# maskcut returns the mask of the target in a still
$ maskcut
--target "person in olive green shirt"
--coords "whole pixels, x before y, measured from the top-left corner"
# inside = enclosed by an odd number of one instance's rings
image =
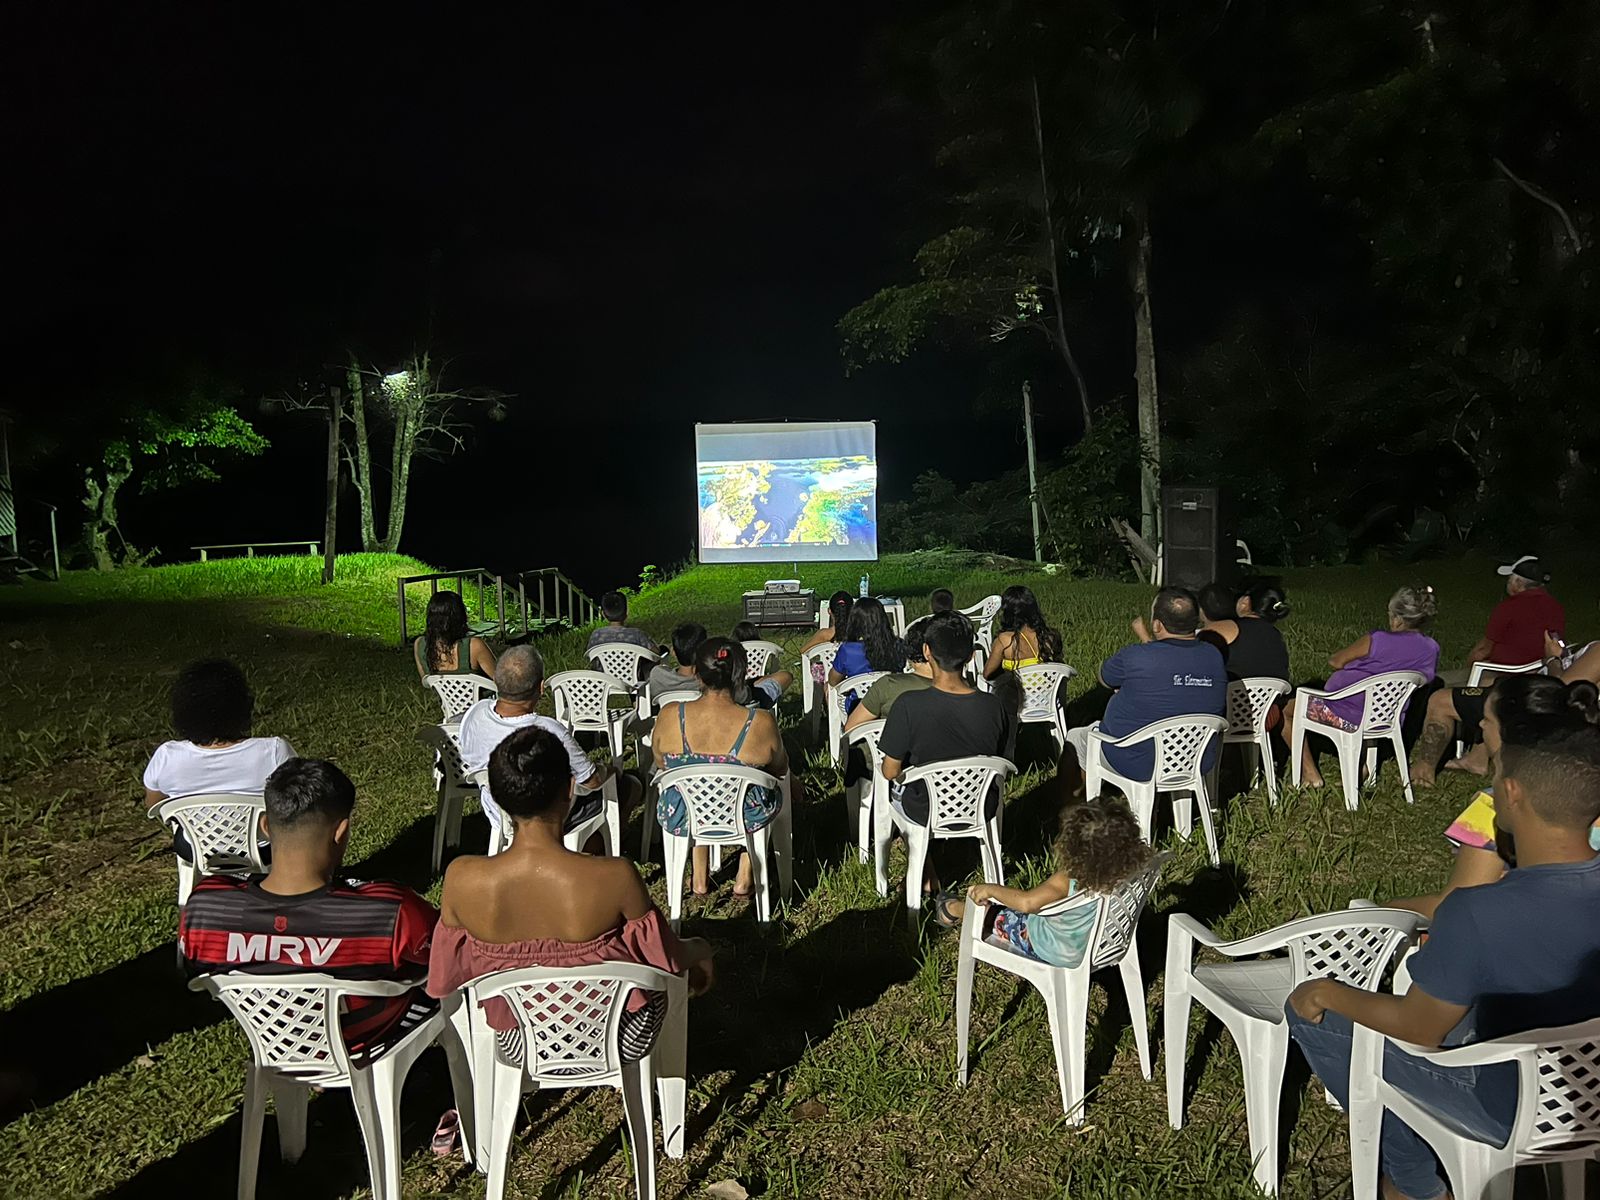
[[[932,664],[928,661],[923,642],[907,645],[909,671],[892,673],[882,677],[864,693],[846,720],[845,730],[849,731],[866,722],[887,717],[895,702],[908,692],[925,689],[932,684]]]

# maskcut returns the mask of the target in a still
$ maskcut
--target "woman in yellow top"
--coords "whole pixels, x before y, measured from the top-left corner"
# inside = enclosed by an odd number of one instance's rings
[[[1008,588],[1003,594],[998,633],[995,638],[984,670],[985,678],[996,679],[1006,672],[1044,662],[1060,662],[1062,647],[1061,635],[1046,622],[1034,593],[1029,587],[1019,585]]]
[[[1575,727],[1600,724],[1600,689],[1586,679],[1567,683],[1551,676],[1515,675],[1500,677],[1488,695],[1482,727],[1483,740],[1492,761],[1505,743],[1518,744],[1530,723],[1537,722],[1546,727],[1553,718],[1564,717]],[[1439,903],[1454,889],[1496,882],[1515,861],[1515,849],[1495,824],[1494,798],[1491,789],[1479,791],[1469,806],[1454,820],[1444,834],[1456,849],[1456,860],[1449,879],[1438,893],[1389,902],[1389,906],[1407,909],[1431,918]],[[1590,832],[1590,845],[1600,851],[1600,824]]]

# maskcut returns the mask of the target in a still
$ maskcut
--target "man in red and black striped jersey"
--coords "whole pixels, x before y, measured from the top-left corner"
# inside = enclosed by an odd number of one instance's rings
[[[236,971],[271,973],[320,972],[347,979],[418,979],[416,991],[395,998],[350,998],[342,1026],[352,1050],[379,1040],[417,1006],[437,1007],[421,990],[438,911],[409,888],[394,883],[335,880],[347,847],[355,786],[335,764],[320,760],[292,758],[275,769],[266,781],[264,826],[273,848],[270,874],[247,880],[221,876],[207,876],[197,884],[180,916],[179,952],[186,969],[194,975]]]

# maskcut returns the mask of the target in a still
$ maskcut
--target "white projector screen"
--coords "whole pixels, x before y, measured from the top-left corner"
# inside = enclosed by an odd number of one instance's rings
[[[877,559],[875,425],[871,422],[796,422],[780,423],[696,424],[699,561],[709,563],[832,561],[871,561]]]

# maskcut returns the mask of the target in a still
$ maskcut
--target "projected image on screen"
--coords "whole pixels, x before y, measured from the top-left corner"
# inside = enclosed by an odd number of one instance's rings
[[[869,423],[830,424],[798,424],[697,426],[697,474],[701,561],[870,560],[876,558],[876,467],[873,426]]]

